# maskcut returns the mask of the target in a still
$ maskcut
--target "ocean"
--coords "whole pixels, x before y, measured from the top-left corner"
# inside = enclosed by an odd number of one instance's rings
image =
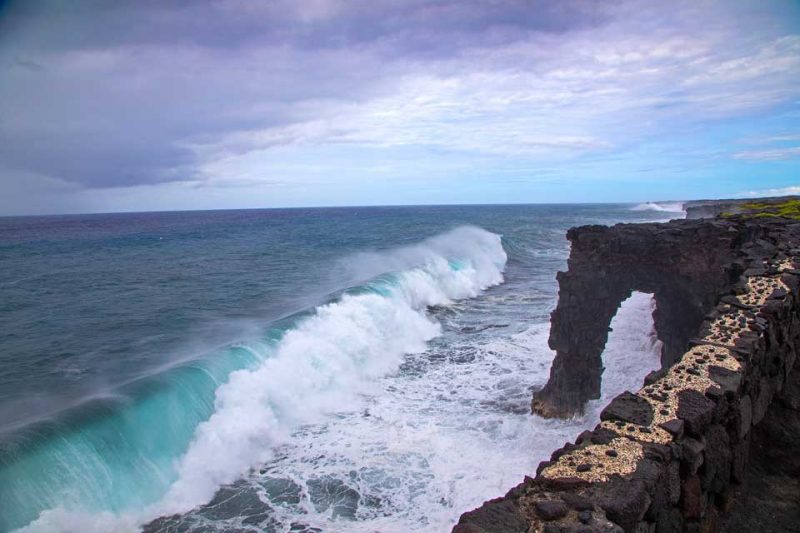
[[[545,420],[528,414],[531,392],[546,383],[553,354],[547,346],[549,315],[557,300],[556,271],[565,269],[569,248],[564,232],[574,225],[651,221],[682,217],[679,204],[547,205],[323,208],[85,215],[0,218],[0,531],[304,531],[393,532],[449,530],[461,514],[515,486],[556,448],[597,422],[603,400],[639,384],[648,370],[659,367],[658,343],[653,334],[650,295],[634,293],[617,312],[604,357],[603,399],[592,402],[585,415],[568,420]]]

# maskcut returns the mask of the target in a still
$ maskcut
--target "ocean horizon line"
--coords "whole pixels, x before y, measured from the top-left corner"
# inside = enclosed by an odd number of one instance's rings
[[[697,201],[711,201],[712,199],[699,198],[701,199],[669,199],[609,202],[531,202],[509,203],[471,203],[433,204],[373,204],[298,206],[276,207],[252,207],[189,209],[101,211],[47,213],[37,214],[0,214],[0,219],[34,218],[88,216],[123,215],[151,214],[235,212],[248,211],[291,211],[314,210],[359,209],[403,208],[469,207],[559,206],[616,206],[646,204],[650,203],[654,204]]]

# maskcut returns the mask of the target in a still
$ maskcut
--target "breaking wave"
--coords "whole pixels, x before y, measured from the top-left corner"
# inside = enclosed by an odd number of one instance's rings
[[[684,204],[681,202],[647,202],[636,205],[630,209],[633,211],[653,211],[671,213],[684,213]]]
[[[362,395],[369,392],[378,378],[397,371],[405,355],[424,350],[427,342],[441,333],[441,325],[426,312],[433,306],[450,306],[454,301],[477,296],[482,290],[502,282],[507,257],[499,236],[476,227],[461,227],[411,247],[356,256],[342,262],[359,271],[354,274],[369,280],[343,292],[328,303],[291,320],[288,326],[272,329],[261,343],[233,347],[221,355],[214,366],[195,365],[160,378],[160,390],[80,428],[57,435],[23,458],[12,458],[2,476],[4,508],[0,513],[0,524],[12,529],[30,523],[30,531],[131,530],[156,517],[189,510],[210,500],[220,486],[237,480],[250,469],[270,459],[276,446],[286,442],[294,429],[334,413],[359,410]]]

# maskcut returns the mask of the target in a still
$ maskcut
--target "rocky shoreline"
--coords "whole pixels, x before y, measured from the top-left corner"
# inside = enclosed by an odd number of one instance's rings
[[[462,515],[453,533],[516,532],[582,532],[745,531],[758,518],[761,531],[792,531],[800,519],[797,480],[800,470],[800,368],[793,370],[800,339],[800,222],[776,217],[758,218],[730,213],[730,203],[715,207],[705,203],[697,209],[725,211],[724,217],[653,224],[627,224],[573,228],[568,234],[572,247],[567,272],[559,273],[559,303],[552,316],[550,344],[557,353],[547,386],[535,394],[532,411],[545,416],[568,416],[581,410],[586,401],[599,396],[603,367],[601,355],[608,335],[608,326],[621,301],[633,290],[653,293],[658,306],[653,321],[664,345],[661,370],[648,375],[640,391],[618,395],[602,412],[600,425],[555,452],[538,467],[536,478],[527,478],[505,495]],[[777,484],[771,498],[749,498],[748,486],[770,473]],[[768,441],[781,440],[781,452],[769,452]],[[783,462],[779,467],[765,460],[765,454]]]

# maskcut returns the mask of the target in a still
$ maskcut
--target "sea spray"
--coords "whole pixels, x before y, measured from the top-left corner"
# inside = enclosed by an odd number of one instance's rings
[[[375,280],[345,292],[338,300],[318,308],[311,316],[301,319],[265,352],[260,350],[255,366],[232,371],[227,379],[203,371],[213,382],[226,381],[214,393],[213,414],[194,431],[194,437],[183,455],[168,457],[182,446],[171,446],[166,454],[151,447],[162,435],[151,433],[143,419],[137,422],[151,449],[131,451],[127,465],[124,458],[108,463],[109,455],[90,441],[85,452],[96,465],[86,474],[102,478],[111,468],[118,485],[125,485],[128,502],[103,500],[120,491],[77,477],[46,487],[47,479],[36,485],[39,493],[26,504],[50,506],[30,528],[60,530],[58,524],[83,523],[86,529],[126,529],[160,515],[184,511],[209,500],[220,485],[234,481],[252,467],[270,459],[275,445],[285,442],[295,427],[322,419],[327,413],[358,409],[360,395],[368,391],[376,378],[396,370],[405,354],[423,350],[426,342],[440,333],[440,325],[426,314],[427,307],[448,305],[455,300],[472,297],[488,287],[501,282],[506,258],[499,236],[477,228],[460,228],[419,245],[383,254],[372,254],[371,266],[385,273]],[[5,511],[4,523],[12,526],[31,512]],[[49,461],[56,477],[60,450],[42,460]],[[163,497],[154,498],[165,482],[170,483]],[[399,265],[404,267],[417,265],[394,273],[384,269]],[[133,405],[127,420],[140,416]],[[35,473],[27,471],[27,479],[37,480]],[[149,414],[156,418],[165,414],[154,410]],[[152,475],[142,479],[141,471],[152,471]],[[7,489],[12,493],[17,489],[13,483]],[[162,423],[156,419],[154,426],[159,430]],[[66,458],[73,464],[80,458]],[[64,438],[75,439],[75,433]]]
[[[652,211],[668,213],[685,213],[684,204],[683,202],[648,202],[635,205],[637,206],[631,208],[632,211]]]
[[[262,470],[254,471],[230,488],[224,497],[248,503],[247,510],[234,517],[222,518],[213,505],[167,523],[180,529],[193,527],[236,528],[259,516],[250,503],[256,494],[277,524],[285,528],[298,523],[330,532],[421,531],[447,531],[461,513],[516,485],[556,448],[598,422],[604,399],[589,404],[586,415],[567,420],[549,420],[529,415],[530,386],[541,386],[547,378],[553,353],[547,348],[548,323],[540,323],[518,332],[499,336],[486,329],[472,335],[433,341],[427,352],[405,356],[404,371],[385,375],[363,394],[362,410],[346,412],[300,428]],[[658,366],[660,344],[654,337],[652,295],[635,293],[619,308],[603,357],[606,364],[602,397],[606,398],[625,389],[638,388],[645,373]],[[475,310],[483,300],[491,301],[485,320],[501,302],[496,293],[504,289],[500,286],[464,310],[463,321],[471,324],[483,314]]]
[[[477,248],[481,252],[470,257],[446,258],[413,251],[426,261],[424,265],[386,278],[367,287],[376,293],[345,294],[340,301],[319,308],[316,314],[288,332],[276,348],[275,355],[257,369],[237,371],[217,390],[214,415],[198,428],[195,438],[178,466],[178,477],[161,504],[166,512],[184,511],[208,500],[220,485],[234,481],[249,468],[270,459],[274,445],[286,441],[290,430],[302,424],[311,423],[329,412],[358,410],[359,394],[368,389],[374,379],[397,369],[404,354],[425,350],[425,342],[440,334],[440,326],[424,313],[429,306],[450,304],[452,300],[473,297],[488,286],[500,283],[506,258],[498,237],[470,227],[432,241],[421,249],[433,251],[440,242],[450,243],[468,231],[495,245]],[[448,252],[456,253],[455,245]]]
[[[598,411],[603,409],[609,401],[624,391],[637,391],[642,387],[644,378],[650,371],[659,369],[661,365],[660,359],[663,343],[658,340],[654,325],[653,314],[656,309],[656,303],[652,294],[635,291],[622,304],[610,324],[611,330],[602,356],[604,370],[602,376],[601,399],[591,402],[593,409]]]

